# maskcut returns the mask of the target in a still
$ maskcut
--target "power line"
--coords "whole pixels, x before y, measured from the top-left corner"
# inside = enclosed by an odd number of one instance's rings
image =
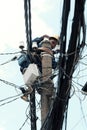
[[[16,100],[20,98],[21,97],[17,97],[17,98],[11,100],[7,102],[0,104],[0,107],[7,104],[11,103]]]
[[[12,86],[16,88],[20,88],[21,87],[11,82],[7,81],[3,79],[0,79],[0,81],[7,85],[8,85]]]
[[[18,94],[18,95],[8,97],[4,99],[0,100],[0,102],[6,101],[6,100],[17,97],[21,95],[22,94]]]
[[[85,115],[83,115],[79,120],[70,130],[74,130],[82,121],[86,116],[87,118],[87,114]]]
[[[11,62],[16,60],[17,58],[17,56],[16,56],[11,59],[1,64],[0,65],[1,66]]]
[[[22,129],[26,123],[28,119],[28,116],[22,125],[19,129],[19,130],[23,130]]]
[[[0,53],[0,55],[12,55],[17,54],[22,52],[20,51],[16,52],[14,52],[10,53],[12,52],[8,53]]]

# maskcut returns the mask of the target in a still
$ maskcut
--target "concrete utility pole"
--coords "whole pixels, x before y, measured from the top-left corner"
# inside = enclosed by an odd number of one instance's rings
[[[50,101],[52,100],[50,100],[53,94],[53,84],[51,80],[50,81],[49,76],[51,76],[52,72],[52,55],[50,55],[50,54],[46,52],[42,52],[41,55],[42,53],[42,78],[43,76],[42,80],[45,81],[47,81],[43,83],[41,87],[42,87],[41,96],[41,124],[43,124],[43,121],[44,123],[46,117],[49,110],[49,109],[51,102]],[[50,48],[48,49],[51,50],[51,46],[49,41],[47,40],[46,40],[42,42],[42,47]]]

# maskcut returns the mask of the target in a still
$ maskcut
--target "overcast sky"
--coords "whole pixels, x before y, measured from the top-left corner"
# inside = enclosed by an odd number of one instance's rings
[[[0,130],[18,130],[21,128],[22,130],[26,130],[30,129],[30,122],[28,121],[24,124],[23,124],[25,121],[29,112],[29,105],[28,103],[23,101],[20,97],[17,100],[13,101],[12,100],[16,98],[10,98],[9,100],[5,100],[2,102],[3,99],[7,99],[9,97],[15,96],[22,93],[20,91],[7,83],[7,85],[1,81],[1,79],[15,84],[19,86],[23,85],[24,83],[23,78],[19,69],[19,67],[17,61],[11,62],[7,64],[3,65],[1,65],[3,63],[9,60],[18,54],[9,55],[5,55],[5,53],[10,53],[20,51],[19,48],[20,42],[23,41],[26,47],[25,21],[24,18],[24,9],[23,0],[0,0],[0,126]],[[59,35],[61,30],[61,22],[62,8],[62,4],[63,0],[31,0],[32,2],[31,8],[32,6],[31,14],[32,20],[31,18],[32,24],[32,38],[43,35],[44,34],[52,35],[56,34]],[[87,130],[87,109],[87,98],[82,95],[80,91],[81,87],[75,91],[74,95],[72,94],[72,98],[71,97],[70,101],[68,116],[68,129],[66,130]],[[72,5],[72,11],[70,12],[69,21],[69,27],[70,27],[73,17],[73,6],[74,0],[73,0]],[[86,73],[82,71],[82,73],[80,73],[85,75],[83,79],[81,77],[80,79],[80,83],[85,82],[87,77],[86,78]],[[40,117],[37,122],[38,124],[38,130],[40,129]],[[73,83],[73,84],[72,92],[73,94],[74,88],[75,86],[77,88],[76,84]],[[75,80],[79,83],[79,78]],[[37,106],[37,111],[39,111],[39,106]],[[79,68],[81,69],[82,66],[80,64]],[[86,3],[86,10],[87,8],[87,1]],[[85,70],[87,70],[87,68],[85,65]],[[86,26],[87,24],[87,18],[86,20]],[[3,54],[2,56],[1,54],[2,52]],[[37,98],[39,98],[38,95]],[[10,101],[10,103],[7,102]]]

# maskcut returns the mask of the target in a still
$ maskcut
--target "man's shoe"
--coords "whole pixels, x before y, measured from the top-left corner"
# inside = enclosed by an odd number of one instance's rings
[[[24,88],[20,88],[22,92],[24,95],[20,97],[23,99],[23,100],[29,102],[28,95],[32,93],[33,89],[31,86],[28,86],[28,89],[25,90]]]
[[[24,100],[24,101],[29,102],[28,95],[24,95],[20,97]]]

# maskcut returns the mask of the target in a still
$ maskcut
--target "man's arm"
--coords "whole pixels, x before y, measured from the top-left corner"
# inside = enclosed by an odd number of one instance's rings
[[[33,42],[37,42],[38,45],[44,38],[48,38],[49,40],[49,36],[45,34],[46,35],[44,35],[40,37],[36,37],[36,38],[31,41]]]
[[[36,42],[38,44],[45,38],[41,37],[38,37],[34,39],[33,38],[32,42]]]

